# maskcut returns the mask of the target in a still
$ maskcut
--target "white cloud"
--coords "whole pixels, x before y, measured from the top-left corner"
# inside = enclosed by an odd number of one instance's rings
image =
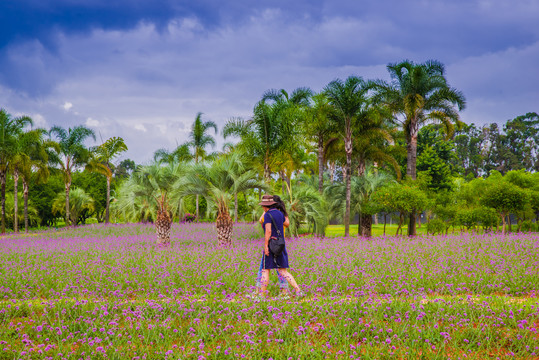
[[[69,102],[65,102],[62,106],[64,110],[69,111],[73,106],[73,104]]]
[[[144,132],[148,132],[147,131],[146,127],[142,124],[136,124],[134,127],[134,129]]]
[[[46,128],[48,125],[48,124],[44,116],[38,113],[36,113],[30,115],[34,122],[34,127]]]
[[[98,127],[102,124],[99,121],[94,119],[90,117],[89,116],[86,120],[85,125],[89,127]]]

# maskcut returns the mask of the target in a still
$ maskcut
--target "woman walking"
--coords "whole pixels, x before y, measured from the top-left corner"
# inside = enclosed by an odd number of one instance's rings
[[[263,224],[265,237],[264,246],[264,251],[260,283],[260,295],[263,297],[267,296],[267,287],[269,280],[269,273],[271,269],[276,269],[278,273],[282,278],[286,279],[291,286],[295,289],[295,295],[299,297],[305,296],[297,284],[293,276],[287,270],[289,266],[286,244],[281,254],[274,256],[269,249],[269,242],[272,237],[277,238],[279,232],[284,235],[284,223],[289,220],[285,218],[285,214],[278,209],[280,206],[286,214],[285,206],[281,201],[277,202],[272,195],[264,195],[260,204],[264,210],[263,219]]]
[[[287,215],[285,204],[278,195],[273,195],[273,201],[275,201],[274,207],[278,210],[284,215],[284,219],[283,226],[286,229],[289,225],[288,213]],[[286,279],[283,278],[279,272],[277,272],[278,278],[278,282],[280,290],[280,298],[284,300],[289,299],[289,285]],[[255,294],[260,293],[261,282],[262,272],[264,266],[265,254],[262,254],[262,256],[257,276],[256,287],[257,291]],[[260,216],[259,222],[264,230],[264,217],[266,213],[265,212]]]

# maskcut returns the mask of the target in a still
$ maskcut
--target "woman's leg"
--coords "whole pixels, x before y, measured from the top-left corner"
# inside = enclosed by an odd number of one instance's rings
[[[291,286],[296,290],[296,292],[300,291],[300,289],[295,280],[293,276],[288,271],[286,268],[281,268],[277,269],[278,273],[285,279],[286,279]]]
[[[279,271],[277,271],[279,287],[282,294],[287,294],[289,290],[289,285],[287,280],[283,277]]]
[[[257,291],[259,290],[261,286],[261,282],[262,272],[264,261],[264,255],[263,253],[261,261],[257,275],[256,284]]]
[[[267,287],[269,280],[269,269],[262,269],[261,284],[260,289],[260,293],[262,296],[266,296],[267,294]]]

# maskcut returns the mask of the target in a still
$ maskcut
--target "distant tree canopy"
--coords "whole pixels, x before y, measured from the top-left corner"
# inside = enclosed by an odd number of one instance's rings
[[[102,222],[143,221],[151,221],[170,230],[170,221],[188,219],[198,221],[217,220],[220,231],[220,242],[229,246],[233,223],[241,220],[256,221],[260,215],[258,201],[263,191],[280,195],[289,209],[292,235],[306,230],[322,236],[330,220],[345,224],[345,235],[349,235],[350,222],[359,219],[358,236],[371,236],[372,216],[378,214],[398,216],[399,233],[408,221],[408,235],[414,236],[418,215],[425,214],[430,234],[457,229],[474,229],[511,231],[510,221],[516,219],[519,229],[533,229],[539,209],[539,115],[533,111],[506,121],[477,125],[464,123],[459,113],[466,105],[464,94],[449,85],[443,64],[437,61],[418,63],[405,60],[387,66],[391,81],[371,80],[354,75],[332,81],[317,93],[303,86],[291,91],[271,89],[264,92],[249,117],[229,119],[219,135],[216,123],[197,114],[185,142],[173,149],[157,148],[152,162],[142,165],[121,156],[129,148],[122,138],[112,137],[100,144],[87,146],[96,136],[91,129],[81,126],[64,129],[56,126],[49,130],[32,128],[33,120],[27,116],[15,117],[0,108],[0,174],[2,226],[16,231],[23,220],[33,226],[85,223],[89,219]],[[226,144],[221,152],[209,152],[215,145],[217,135],[235,142]]]

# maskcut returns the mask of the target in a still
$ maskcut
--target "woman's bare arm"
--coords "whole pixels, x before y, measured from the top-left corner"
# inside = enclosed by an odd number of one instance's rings
[[[288,228],[290,225],[289,219],[288,216],[286,216],[284,221],[283,224],[284,228]]]

